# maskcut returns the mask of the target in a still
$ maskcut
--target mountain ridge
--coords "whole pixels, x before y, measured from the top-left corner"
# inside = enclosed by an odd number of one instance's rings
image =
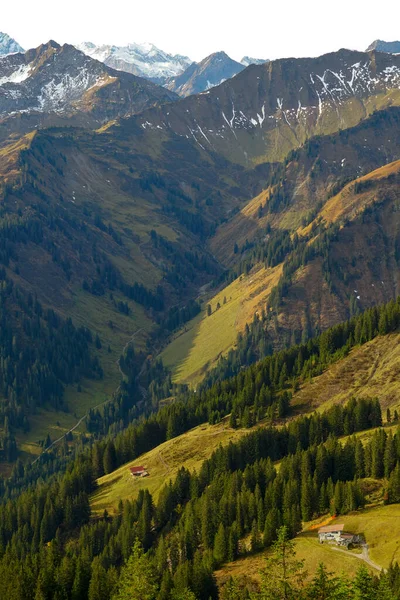
[[[5,56],[9,54],[24,52],[24,49],[20,46],[16,40],[12,38],[6,33],[0,32],[0,57]]]
[[[176,95],[146,79],[111,69],[102,63],[88,57],[71,45],[66,44],[62,46],[52,40],[34,49],[29,50],[25,53],[13,54],[0,58],[0,119],[2,119],[1,136],[13,131],[24,133],[39,126],[69,124],[96,127],[119,116],[128,116],[155,104],[176,100]]]
[[[172,79],[166,81],[166,87],[184,97],[206,91],[211,88],[219,85],[228,79],[230,79],[244,69],[245,65],[232,60],[224,51],[219,51],[211,54],[198,63],[192,63],[183,73]]]
[[[184,71],[192,62],[188,57],[180,55],[172,55],[159,49],[153,44],[137,44],[133,43],[125,46],[103,45],[97,46],[89,42],[84,42],[75,46],[86,54],[104,63],[109,67],[149,79],[155,83],[162,85],[166,82],[168,78],[178,75]]]
[[[158,128],[171,131],[181,136],[193,136],[200,146],[223,155],[236,162],[246,165],[267,161],[282,160],[289,151],[314,135],[329,133],[355,125],[373,111],[386,105],[399,103],[400,57],[388,54],[373,52],[369,54],[344,49],[317,58],[291,59],[278,59],[259,66],[251,65],[231,79],[201,94],[187,97],[175,105],[147,111],[135,118],[138,126],[144,128]]]
[[[387,42],[379,39],[371,43],[369,47],[367,48],[366,52],[373,50],[388,53],[396,53],[394,54],[400,53],[400,41]]]

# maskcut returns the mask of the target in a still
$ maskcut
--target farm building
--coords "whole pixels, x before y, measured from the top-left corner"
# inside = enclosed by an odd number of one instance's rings
[[[325,541],[333,541],[338,542],[343,532],[344,528],[344,524],[336,524],[334,525],[321,527],[318,531],[319,540],[321,543]]]
[[[335,543],[342,546],[348,547],[352,544],[357,545],[364,543],[362,536],[346,532],[344,532],[344,524],[337,524],[335,525],[322,527],[318,530],[318,534],[320,543],[326,542]]]
[[[136,467],[132,467],[130,468],[130,472],[133,477],[145,477],[149,475],[148,471],[142,466],[138,466]]]

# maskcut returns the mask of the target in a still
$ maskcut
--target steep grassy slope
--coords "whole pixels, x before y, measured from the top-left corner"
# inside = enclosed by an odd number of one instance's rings
[[[383,408],[400,409],[400,400],[398,390],[398,377],[400,373],[400,334],[390,334],[386,336],[379,336],[370,342],[352,350],[347,357],[330,366],[326,372],[307,383],[294,395],[293,404],[298,411],[325,410],[331,405],[348,401],[352,397],[378,397]]]
[[[336,551],[327,545],[322,545],[319,543],[317,533],[301,533],[295,540],[296,559],[304,561],[304,568],[307,573],[307,579],[311,579],[315,573],[317,565],[322,561],[329,571],[339,576],[343,574],[353,578],[358,570],[365,563],[361,562],[358,554],[344,553]],[[265,567],[265,560],[270,554],[269,550],[252,555],[247,556],[236,561],[225,565],[214,573],[219,587],[223,587],[230,577],[238,578],[246,582],[251,585],[251,582],[260,582],[260,573]],[[377,570],[368,567],[371,573],[377,574]]]
[[[221,445],[227,445],[230,441],[234,441],[247,434],[249,430],[241,429],[233,429],[228,426],[228,420],[224,419],[221,423],[212,426],[205,424],[197,427],[178,437],[171,439],[133,461],[124,465],[115,471],[98,479],[99,487],[91,497],[91,506],[93,511],[100,514],[106,509],[110,514],[117,511],[119,501],[136,498],[140,490],[148,488],[156,502],[162,487],[170,481],[174,480],[179,469],[183,466],[191,471],[198,470],[206,459]],[[130,473],[130,468],[134,466],[143,466],[149,471],[149,477],[143,478],[133,478]]]
[[[250,322],[256,313],[261,312],[265,307],[272,288],[278,283],[281,272],[281,266],[268,269],[256,268],[246,276],[242,275],[221,291],[211,297],[203,300],[203,309],[201,314],[185,325],[183,329],[179,331],[169,345],[161,352],[161,358],[166,366],[172,369],[173,377],[176,382],[186,382],[193,385],[203,377],[205,372],[214,366],[217,360],[233,347],[239,334],[244,332],[246,324]],[[207,305],[211,306],[212,315],[208,316]]]
[[[347,318],[350,314],[395,297],[399,293],[398,264],[399,251],[398,190],[400,171],[397,140],[400,122],[398,109],[391,109],[374,115],[356,127],[334,135],[312,140],[297,151],[291,153],[269,187],[254,199],[227,223],[220,226],[211,242],[213,252],[224,264],[234,267],[236,273],[239,259],[248,268],[258,264],[261,256],[267,257],[271,251],[276,252],[272,244],[281,230],[281,237],[291,235],[292,247],[285,251],[274,264],[284,258],[283,273],[278,287],[271,296],[271,318],[264,324],[268,337],[276,346],[295,340],[299,341],[303,332],[310,335]],[[388,163],[387,158],[396,159]]]

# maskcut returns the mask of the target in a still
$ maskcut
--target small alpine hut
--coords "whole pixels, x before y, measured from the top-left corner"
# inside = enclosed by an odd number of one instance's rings
[[[320,543],[327,541],[339,543],[341,537],[344,530],[344,524],[334,524],[336,525],[322,527],[318,530],[318,534]]]
[[[132,467],[130,468],[130,472],[132,477],[145,477],[149,475],[148,471],[142,466],[138,466],[136,467]]]

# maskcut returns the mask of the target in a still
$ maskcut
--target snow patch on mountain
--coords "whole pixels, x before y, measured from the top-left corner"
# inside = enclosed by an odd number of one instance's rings
[[[24,64],[19,67],[14,72],[7,76],[0,78],[0,86],[9,83],[20,83],[24,81],[31,75],[32,71],[32,66],[29,64],[26,65]]]
[[[376,94],[384,94],[393,89],[400,89],[400,61],[394,57],[391,65],[386,58],[379,63],[369,60],[369,56],[356,60],[350,55],[344,54],[343,58],[332,60],[330,68],[315,66],[305,72],[296,97],[288,95],[276,97],[275,102],[266,102],[261,95],[259,105],[245,108],[242,96],[236,96],[233,86],[229,91],[232,113],[221,103],[218,96],[214,95],[215,110],[221,116],[213,121],[213,129],[207,128],[207,136],[204,135],[205,127],[199,119],[199,115],[192,114],[190,109],[185,110],[188,114],[183,128],[176,120],[172,127],[168,121],[168,127],[172,128],[176,134],[187,136],[188,129],[200,146],[206,140],[209,144],[218,143],[218,139],[231,135],[238,140],[237,131],[242,129],[253,130],[265,130],[283,123],[296,134],[296,128],[299,124],[307,128],[310,122],[317,123],[325,112],[334,109],[340,122],[342,107],[346,110],[347,102],[353,98],[365,99]],[[262,77],[262,71],[254,72],[247,76],[247,85],[251,86]],[[269,73],[264,73],[267,89],[270,84]],[[144,120],[141,124],[144,129],[150,125]],[[210,78],[206,78],[206,85],[210,88]],[[195,137],[200,133],[203,139]],[[150,127],[157,128],[154,122]],[[210,91],[205,91],[209,98]],[[208,65],[204,65],[203,73]]]
[[[63,110],[67,101],[80,98],[85,91],[91,86],[98,82],[93,80],[91,75],[87,70],[83,70],[75,76],[66,75],[62,76],[59,80],[53,79],[43,86],[40,96],[38,96],[38,105],[37,110],[45,111],[46,110]]]

